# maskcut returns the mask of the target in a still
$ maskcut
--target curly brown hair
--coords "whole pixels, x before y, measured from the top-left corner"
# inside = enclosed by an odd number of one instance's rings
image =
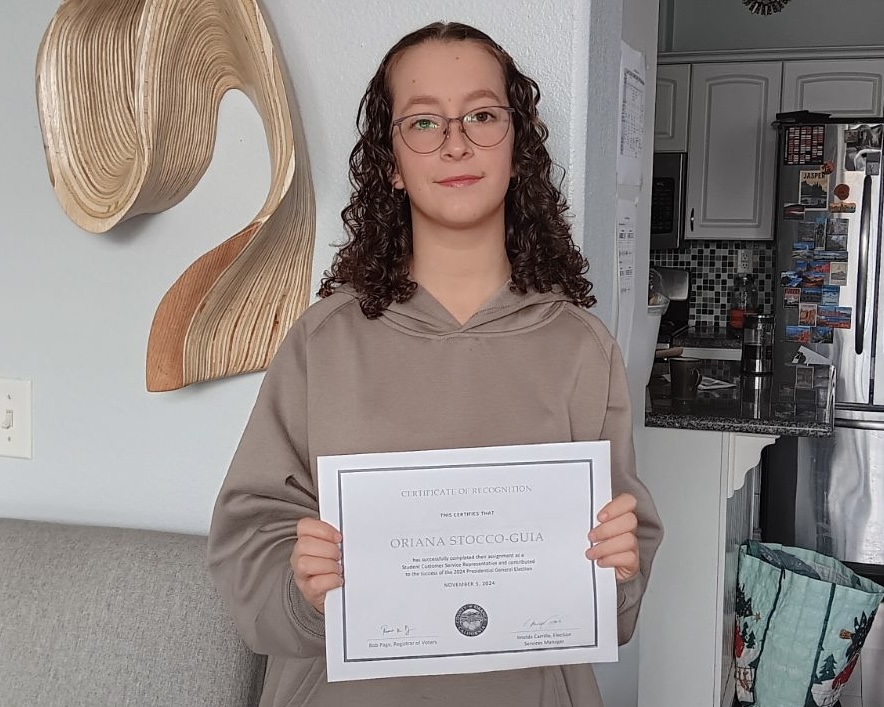
[[[570,227],[564,217],[568,205],[552,179],[553,164],[545,146],[549,131],[536,112],[541,93],[536,82],[519,71],[512,57],[486,34],[465,24],[435,22],[407,35],[388,51],[360,101],[358,112],[359,139],[350,156],[351,199],[341,214],[349,239],[336,254],[330,270],[325,272],[318,295],[328,297],[342,284],[349,283],[357,292],[364,315],[375,319],[394,301],[401,303],[411,298],[418,285],[408,276],[412,250],[411,212],[407,197],[391,188],[390,177],[396,168],[392,144],[392,94],[388,83],[389,71],[404,50],[429,41],[473,41],[483,46],[498,60],[503,71],[508,101],[513,110],[514,146],[513,152],[514,176],[505,199],[506,250],[511,266],[511,290],[526,293],[530,287],[539,292],[548,292],[557,286],[572,303],[588,308],[596,303],[591,284],[584,276],[590,266],[572,240]]]

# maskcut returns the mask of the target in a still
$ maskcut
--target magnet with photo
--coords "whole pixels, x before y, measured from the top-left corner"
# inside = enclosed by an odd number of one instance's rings
[[[813,254],[815,246],[815,241],[797,241],[793,243],[792,257],[798,259],[813,259]]]
[[[787,288],[799,288],[802,282],[802,276],[800,272],[792,271],[785,272],[782,272],[780,276],[780,284]]]
[[[800,221],[795,224],[795,235],[796,241],[805,241],[820,245],[824,242],[825,230],[825,221],[821,222],[816,220],[812,221],[805,221]]]
[[[826,284],[828,273],[808,270],[802,274],[802,282],[801,286],[806,289],[820,289],[820,297],[821,295],[821,287]]]
[[[826,225],[826,236],[835,235],[841,235],[846,236],[848,232],[850,220],[841,218],[828,218]]]
[[[829,177],[824,171],[818,170],[800,170],[799,183],[799,195],[798,202],[808,208],[816,208],[825,207],[828,201],[828,189]]]
[[[817,309],[817,325],[820,326],[838,328],[850,328],[852,317],[852,307],[828,306],[819,306]]]
[[[830,252],[845,251],[847,248],[847,241],[848,237],[847,234],[827,234],[825,242],[825,251]]]
[[[801,290],[800,303],[808,303],[819,304],[822,300],[822,286],[818,287],[802,287]]]
[[[786,287],[784,290],[784,306],[798,306],[800,301],[801,289],[798,287]]]
[[[804,344],[811,344],[811,327],[801,326],[786,326],[785,331],[785,341]]]
[[[805,326],[814,327],[817,322],[817,303],[800,302],[798,306],[799,322],[799,326]]]
[[[783,205],[783,218],[789,220],[803,220],[805,212],[805,206],[799,203],[788,203]]]
[[[829,192],[829,175],[821,170],[806,170],[802,169],[799,175],[798,182],[798,203],[802,204],[809,209],[815,209],[824,208],[828,200]]]
[[[815,250],[814,255],[815,259],[820,260],[835,261],[846,262],[848,259],[848,251],[845,250],[841,251],[835,251]]]
[[[825,285],[821,288],[822,292],[820,304],[827,306],[837,306],[840,298],[840,286]]]
[[[813,329],[811,339],[811,343],[815,344],[824,343],[833,343],[833,335],[834,329],[831,327],[827,327],[815,326]]]
[[[830,262],[829,285],[834,286],[847,286],[847,278],[848,266],[847,262]]]

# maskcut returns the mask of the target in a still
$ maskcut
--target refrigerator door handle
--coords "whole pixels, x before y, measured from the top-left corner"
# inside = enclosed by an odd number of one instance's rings
[[[841,418],[836,418],[834,421],[834,427],[868,430],[884,431],[884,421],[857,420]]]
[[[859,259],[857,277],[857,289],[855,313],[855,352],[859,355],[863,353],[864,343],[867,291],[868,264],[870,243],[872,180],[871,175],[866,175],[863,184],[862,205],[860,223]]]
[[[690,214],[690,229],[692,233],[694,230],[694,223],[695,219],[694,218],[695,210],[696,209],[692,208]]]

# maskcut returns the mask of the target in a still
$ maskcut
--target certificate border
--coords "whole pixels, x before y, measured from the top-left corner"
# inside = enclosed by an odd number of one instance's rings
[[[519,649],[464,652],[421,655],[392,656],[372,658],[348,658],[346,582],[341,586],[343,663],[364,663],[399,660],[432,659],[484,655],[496,655],[575,650],[598,647],[599,606],[596,570],[597,566],[595,561],[591,561],[593,582],[593,589],[594,637],[592,643],[558,647],[554,646],[543,648],[535,647]],[[594,493],[593,458],[572,458],[570,459],[537,459],[521,462],[496,462],[461,464],[405,464],[398,466],[347,468],[337,469],[338,502],[338,514],[341,535],[345,534],[344,525],[342,478],[345,474],[383,472],[411,470],[459,469],[546,464],[563,464],[586,463],[589,468],[589,503],[591,512],[595,504]],[[341,565],[346,575],[346,569],[343,542],[341,548]]]

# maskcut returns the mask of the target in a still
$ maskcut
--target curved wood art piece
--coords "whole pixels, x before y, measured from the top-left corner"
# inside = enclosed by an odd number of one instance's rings
[[[173,390],[198,382],[266,368],[291,324],[308,304],[315,226],[315,206],[304,135],[297,112],[291,111],[277,54],[256,0],[64,0],[46,32],[37,59],[37,95],[47,163],[54,190],[67,215],[80,227],[98,234],[135,215],[164,211],[182,200],[198,183],[212,159],[220,100],[229,89],[240,89],[250,98],[262,117],[271,157],[272,183],[265,204],[249,225],[191,264],[163,297],[152,323],[147,352],[147,388],[151,391]]]

